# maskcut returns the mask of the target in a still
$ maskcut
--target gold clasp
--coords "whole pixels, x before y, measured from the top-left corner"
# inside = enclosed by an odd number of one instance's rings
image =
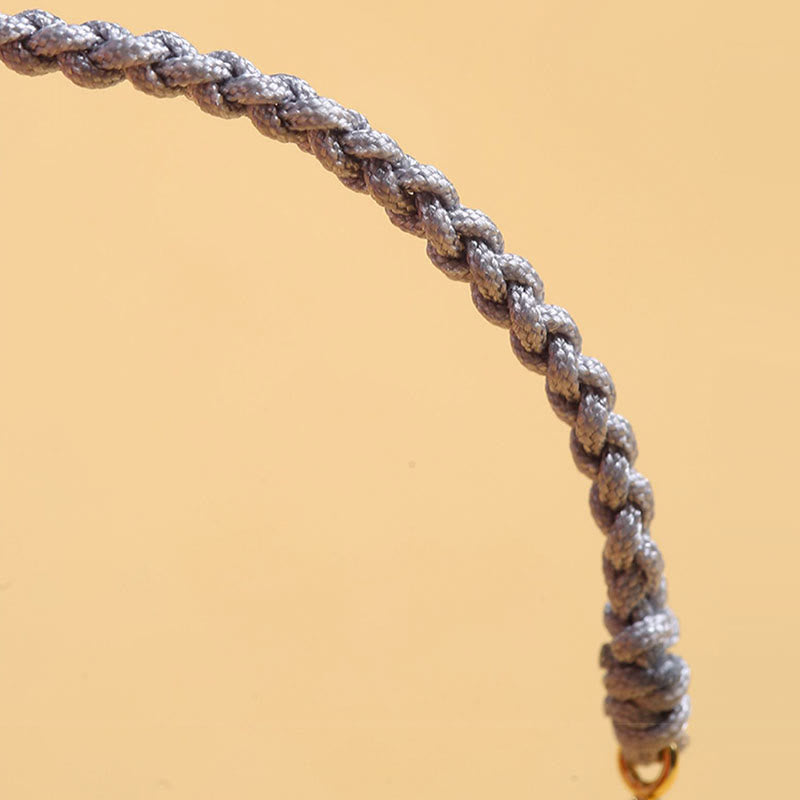
[[[655,800],[663,795],[672,784],[677,773],[678,749],[677,744],[672,744],[659,754],[662,767],[660,775],[654,781],[644,781],[639,775],[635,767],[626,760],[620,749],[618,757],[618,764],[623,779],[627,785],[634,793],[636,800]]]

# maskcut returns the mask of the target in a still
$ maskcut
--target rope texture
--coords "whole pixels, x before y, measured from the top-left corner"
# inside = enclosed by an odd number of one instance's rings
[[[662,557],[649,532],[654,509],[650,482],[633,468],[638,449],[630,423],[614,411],[615,389],[607,369],[597,360],[582,354],[580,331],[565,309],[545,303],[542,281],[526,259],[504,251],[503,235],[483,212],[462,206],[455,188],[440,171],[405,154],[392,138],[371,128],[364,116],[316,93],[304,80],[288,74],[265,75],[243,57],[225,50],[203,55],[176,33],[159,30],[136,37],[118,24],[96,21],[72,26],[47,11],[32,10],[13,15],[0,14],[0,59],[13,70],[32,77],[58,70],[82,88],[106,88],[127,79],[138,89],[156,97],[187,96],[207,112],[225,118],[247,116],[262,134],[310,152],[348,188],[371,195],[400,229],[426,239],[429,259],[451,279],[471,283],[472,299],[483,317],[509,330],[513,352],[526,367],[546,377],[546,393],[556,415],[571,426],[571,451],[578,469],[592,480],[589,503],[596,523],[606,536],[602,562],[609,595],[604,620],[612,640],[602,647],[600,658],[607,694],[605,705],[624,755],[632,765],[650,763],[672,741],[683,747],[687,742],[689,668],[682,658],[667,651],[678,640],[678,620],[667,606]]]

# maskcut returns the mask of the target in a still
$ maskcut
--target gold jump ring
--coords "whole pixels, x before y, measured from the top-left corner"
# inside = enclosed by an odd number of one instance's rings
[[[634,793],[636,800],[653,800],[663,796],[672,783],[677,773],[678,751],[678,746],[674,743],[660,752],[659,756],[662,766],[660,775],[654,781],[644,781],[639,775],[635,767],[626,760],[620,749],[618,757],[618,764],[622,777],[626,784]]]

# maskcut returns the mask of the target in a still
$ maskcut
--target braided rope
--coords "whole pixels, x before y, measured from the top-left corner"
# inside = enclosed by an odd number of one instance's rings
[[[567,311],[544,302],[543,282],[525,258],[505,252],[502,234],[483,212],[462,206],[455,188],[440,171],[405,154],[392,138],[371,128],[364,116],[316,93],[304,80],[287,74],[264,75],[243,57],[225,50],[202,55],[180,35],[160,30],[136,37],[118,24],[96,21],[71,26],[49,12],[32,10],[13,15],[0,14],[0,59],[14,71],[33,77],[58,70],[82,88],[106,88],[127,79],[138,89],[156,97],[187,96],[207,112],[225,118],[247,116],[264,136],[293,144],[314,156],[350,189],[371,194],[398,228],[427,240],[427,255],[451,279],[470,282],[475,306],[491,323],[509,329],[513,352],[526,367],[546,377],[546,393],[556,415],[571,426],[571,451],[578,469],[592,480],[590,506],[596,523],[606,536],[602,562],[609,595],[604,622],[613,639],[602,647],[600,658],[607,694],[605,706],[626,759],[633,764],[651,763],[671,741],[683,747],[687,742],[689,668],[681,658],[667,651],[678,640],[678,620],[667,606],[662,557],[649,532],[654,507],[650,482],[633,467],[638,450],[630,423],[614,411],[615,388],[604,364],[581,353],[581,335]]]

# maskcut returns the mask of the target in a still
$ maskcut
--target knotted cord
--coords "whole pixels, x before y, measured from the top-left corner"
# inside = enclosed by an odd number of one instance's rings
[[[363,115],[315,92],[307,82],[288,74],[263,75],[251,62],[228,50],[203,54],[177,34],[160,30],[137,36],[117,24],[97,20],[73,26],[46,11],[32,10],[13,15],[0,14],[0,59],[14,71],[31,76],[58,71],[83,88],[107,88],[126,79],[136,88],[156,97],[187,96],[208,113],[225,118],[247,116],[262,134],[310,152],[349,189],[369,194],[400,229],[426,240],[429,259],[451,279],[470,283],[474,304],[490,323],[509,329],[512,349],[526,368],[546,377],[546,394],[556,415],[571,426],[571,451],[578,469],[591,479],[590,505],[595,521],[606,536],[602,564],[609,594],[604,619],[612,640],[601,648],[600,663],[605,670],[606,706],[624,757],[632,764],[651,763],[671,742],[682,748],[687,742],[689,668],[683,659],[667,650],[678,641],[678,620],[668,607],[662,555],[649,533],[654,509],[650,482],[634,468],[638,447],[629,421],[614,411],[615,388],[604,364],[582,353],[580,331],[566,310],[545,302],[542,281],[527,259],[504,251],[503,235],[483,212],[462,206],[455,188],[440,171],[407,155],[390,136],[372,129]]]

